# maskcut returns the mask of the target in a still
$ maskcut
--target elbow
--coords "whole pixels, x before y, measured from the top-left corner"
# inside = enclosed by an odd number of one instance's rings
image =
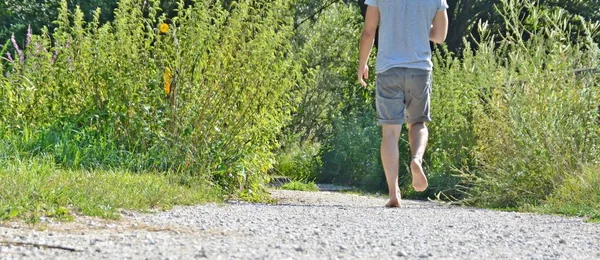
[[[430,41],[437,44],[442,44],[446,39],[447,35],[447,31],[445,30],[436,30],[435,28],[431,28],[429,36],[430,36]]]
[[[363,30],[361,37],[362,39],[369,40],[374,40],[376,32],[374,31],[376,30]]]
[[[440,37],[433,37],[429,39],[431,40],[431,41],[436,44],[440,44],[444,43],[445,39],[446,38]]]
[[[437,35],[434,33],[433,32],[430,36],[430,41],[437,44],[442,44],[446,39],[446,35]]]

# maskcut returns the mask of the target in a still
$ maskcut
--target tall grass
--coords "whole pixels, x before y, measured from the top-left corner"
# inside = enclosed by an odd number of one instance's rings
[[[572,215],[583,216],[587,216],[595,219],[600,220],[600,189],[600,167],[596,166],[589,166],[584,168],[582,172],[578,174],[573,174],[567,177],[560,187],[553,192],[547,199],[545,204],[541,209],[546,212],[555,212]]]
[[[600,93],[595,75],[574,74],[575,69],[597,66],[600,53],[597,43],[591,40],[598,29],[585,21],[580,25],[590,29],[576,39],[571,38],[572,24],[564,23],[567,17],[560,11],[535,12],[535,5],[518,1],[503,1],[501,7],[511,33],[504,36],[496,47],[490,33],[480,44],[473,60],[485,60],[487,83],[478,87],[478,98],[473,107],[473,132],[477,141],[472,153],[476,166],[464,179],[469,187],[467,191],[467,202],[494,207],[516,207],[540,204],[564,184],[566,179],[583,174],[585,168],[597,164],[599,152],[598,147],[600,130],[597,107]],[[530,32],[519,17],[520,13],[530,13],[531,19],[547,25]],[[480,68],[480,63],[469,64],[468,55],[463,64],[473,68]],[[476,69],[464,71],[468,78],[475,78]]]

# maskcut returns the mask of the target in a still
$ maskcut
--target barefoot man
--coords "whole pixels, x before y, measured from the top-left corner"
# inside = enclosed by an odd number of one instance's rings
[[[412,156],[410,166],[413,186],[416,191],[424,191],[429,185],[422,167],[422,161],[428,138],[428,131],[426,123],[431,121],[430,106],[430,99],[432,80],[432,67],[430,41],[439,44],[446,39],[448,27],[447,5],[446,0],[366,0],[367,8],[364,26],[360,42],[360,56],[358,72],[358,80],[363,87],[367,86],[365,80],[369,77],[367,63],[373,44],[377,27],[379,26],[379,42],[376,65],[376,101],[378,124],[382,126],[381,156],[388,186],[390,199],[386,207],[400,207],[400,191],[398,186],[399,152],[398,142],[402,125],[405,121],[408,127],[410,148]]]

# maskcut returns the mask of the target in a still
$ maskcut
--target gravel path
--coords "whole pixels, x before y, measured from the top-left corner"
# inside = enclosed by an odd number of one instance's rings
[[[23,224],[6,222],[0,226],[0,241],[5,241],[61,246],[78,250],[77,252],[24,245],[0,244],[0,259],[188,259],[418,259],[422,258],[437,259],[600,259],[600,224],[584,223],[582,219],[443,206],[430,202],[402,201],[402,209],[387,209],[382,207],[386,201],[381,198],[326,192],[303,192],[274,190],[272,195],[280,201],[275,205],[235,203],[175,208],[167,212],[144,214],[125,212],[122,221],[109,221],[79,216],[73,223],[47,223],[42,231]]]

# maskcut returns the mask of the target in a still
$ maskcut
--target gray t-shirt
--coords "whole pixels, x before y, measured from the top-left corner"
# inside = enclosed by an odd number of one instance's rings
[[[392,68],[397,67],[421,69],[431,71],[433,67],[431,59],[431,50],[429,42],[429,38],[432,21],[438,11],[445,11],[448,7],[446,0],[366,0],[365,4],[378,7],[380,12],[379,41],[376,68],[376,73],[380,73]]]

